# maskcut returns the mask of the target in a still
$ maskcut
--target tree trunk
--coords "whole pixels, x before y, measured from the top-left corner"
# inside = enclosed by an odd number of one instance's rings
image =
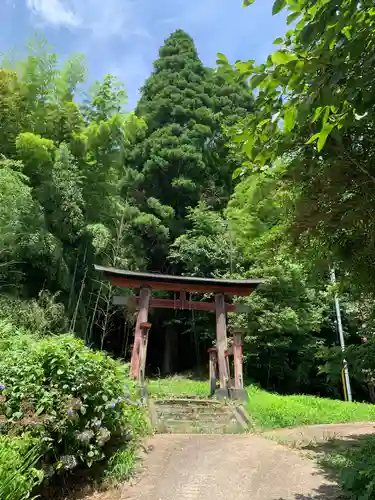
[[[370,398],[371,403],[375,404],[375,387],[373,383],[369,383],[368,385]]]
[[[176,369],[176,362],[178,350],[178,335],[175,326],[171,325],[166,327],[165,332],[164,356],[163,365],[163,374],[165,375],[172,374],[174,369]]]

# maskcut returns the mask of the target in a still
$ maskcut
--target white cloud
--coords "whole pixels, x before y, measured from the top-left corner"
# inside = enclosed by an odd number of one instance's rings
[[[74,27],[84,30],[89,31],[92,36],[99,39],[106,39],[113,36],[117,36],[123,39],[128,39],[134,36],[144,38],[150,38],[150,34],[142,21],[142,10],[138,7],[140,3],[134,0],[93,0],[26,0],[27,6],[45,22],[55,25],[62,25]]]
[[[42,18],[43,21],[55,25],[77,26],[81,23],[79,19],[66,3],[61,0],[27,0],[26,2],[29,9],[35,14]]]

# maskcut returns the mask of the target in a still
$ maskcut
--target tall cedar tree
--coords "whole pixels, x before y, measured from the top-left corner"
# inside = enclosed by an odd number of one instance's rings
[[[215,209],[221,209],[226,205],[232,189],[232,172],[238,166],[225,147],[222,126],[251,111],[253,99],[244,83],[229,84],[215,74],[213,70],[204,67],[198,56],[193,40],[183,30],[178,30],[169,37],[159,51],[159,57],[154,64],[154,71],[143,87],[141,98],[136,109],[136,114],[147,122],[147,131],[136,143],[129,155],[128,165],[140,172],[142,181],[138,180],[136,205],[144,211],[158,216],[161,206],[173,208],[172,217],[162,220],[169,232],[169,242],[157,245],[154,240],[149,242],[149,267],[154,270],[166,270],[165,262],[170,243],[186,231],[189,223],[186,217],[189,207],[195,207],[202,200]]]

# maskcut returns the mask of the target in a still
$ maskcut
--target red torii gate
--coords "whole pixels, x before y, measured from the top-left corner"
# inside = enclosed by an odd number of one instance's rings
[[[125,297],[114,297],[114,305],[133,305],[138,309],[131,363],[131,373],[134,378],[139,378],[140,369],[143,374],[146,366],[139,366],[145,364],[148,331],[151,326],[148,322],[148,313],[151,308],[166,308],[211,311],[216,311],[216,349],[210,349],[210,369],[212,373],[212,361],[217,357],[220,387],[218,395],[226,396],[228,392],[228,382],[229,378],[227,356],[233,353],[235,372],[235,389],[240,397],[243,390],[242,365],[242,342],[238,333],[234,337],[234,343],[232,351],[228,351],[226,316],[226,312],[245,312],[246,308],[240,304],[225,303],[225,296],[249,296],[263,281],[258,279],[244,280],[230,280],[167,275],[151,273],[136,272],[95,265],[95,269],[103,274],[105,278],[111,281],[112,285],[139,290],[139,296]],[[187,293],[212,293],[216,296],[214,302],[205,302],[186,300]],[[152,290],[180,292],[177,300],[152,298]]]

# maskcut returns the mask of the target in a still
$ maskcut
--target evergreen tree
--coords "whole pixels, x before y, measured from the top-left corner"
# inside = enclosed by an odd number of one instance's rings
[[[169,239],[149,241],[148,250],[151,268],[160,270],[164,265],[170,243],[186,231],[190,223],[187,217],[188,209],[196,207],[201,200],[214,209],[222,209],[230,196],[233,170],[239,165],[229,155],[222,132],[222,126],[231,121],[234,115],[238,116],[251,109],[252,97],[242,83],[228,84],[214,74],[213,70],[204,67],[199,58],[191,36],[180,29],[171,35],[160,49],[158,58],[154,64],[154,71],[142,89],[142,94],[135,113],[147,122],[147,131],[132,148],[127,159],[130,166],[137,172],[137,192],[143,193],[134,201],[139,209],[155,217],[154,222],[164,229],[163,236],[169,235]],[[165,212],[169,217],[160,217],[160,207]]]

